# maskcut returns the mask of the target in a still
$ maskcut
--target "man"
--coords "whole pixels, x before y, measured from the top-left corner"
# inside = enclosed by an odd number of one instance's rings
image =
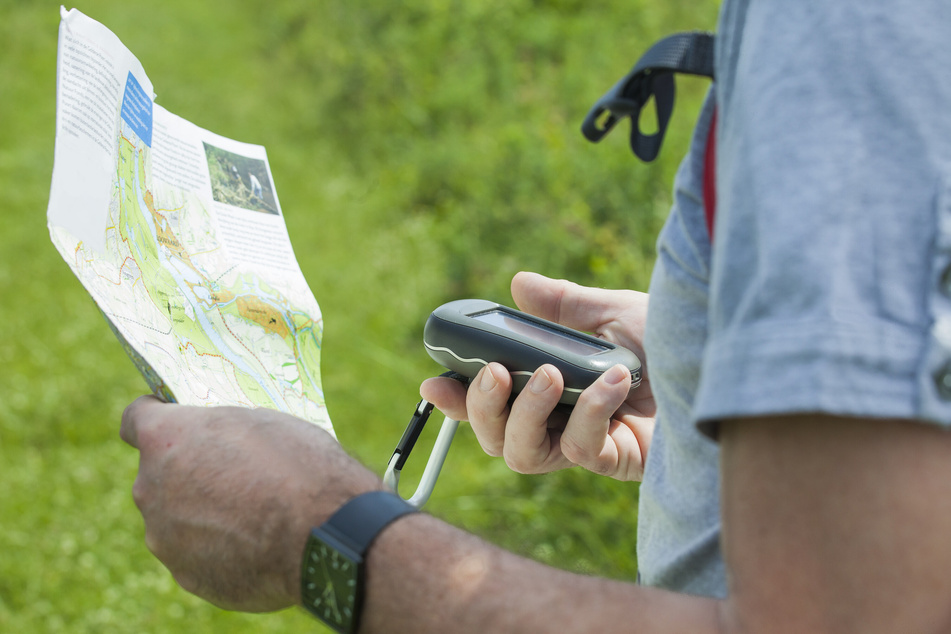
[[[470,419],[484,448],[520,471],[546,471],[573,463],[614,477],[635,478],[644,467],[638,547],[643,586],[570,575],[508,554],[423,514],[402,515],[380,532],[368,552],[363,631],[947,632],[951,623],[951,438],[944,429],[951,423],[951,186],[951,6],[941,2],[759,2],[724,0],[718,29],[716,85],[677,179],[675,206],[660,238],[646,327],[644,296],[587,289],[526,274],[513,280],[513,296],[524,309],[644,350],[650,381],[628,398],[628,379],[612,369],[583,394],[562,432],[546,422],[561,390],[561,377],[544,367],[509,408],[510,377],[490,364],[464,395],[451,383],[427,381],[422,392],[449,414]],[[227,608],[264,610],[296,603],[300,557],[310,527],[319,526],[348,499],[382,485],[317,429],[273,411],[187,409],[145,398],[131,405],[123,418],[123,437],[143,453],[134,493],[145,518],[148,544],[185,587]],[[712,243],[701,208],[704,156],[716,106],[716,224]],[[651,397],[657,399],[657,425],[650,421]]]

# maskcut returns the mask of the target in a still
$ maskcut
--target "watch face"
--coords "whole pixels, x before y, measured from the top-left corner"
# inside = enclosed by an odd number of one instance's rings
[[[302,601],[305,608],[326,623],[341,632],[352,632],[359,606],[361,563],[359,556],[352,554],[324,537],[312,535],[308,543],[302,570]]]

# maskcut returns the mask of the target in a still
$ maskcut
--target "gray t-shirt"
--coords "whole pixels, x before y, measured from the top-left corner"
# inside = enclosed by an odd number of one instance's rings
[[[951,4],[945,0],[868,2],[863,0],[801,0],[797,2],[724,0],[718,30],[715,88],[702,113],[692,147],[677,176],[674,207],[658,242],[646,339],[647,367],[659,406],[658,421],[640,493],[638,557],[642,583],[721,598],[727,593],[719,547],[719,486],[717,445],[697,430],[715,433],[716,421],[731,417],[813,412],[851,416],[919,419],[951,427]],[[712,250],[704,221],[702,201],[703,155],[714,101],[717,109],[717,216]]]

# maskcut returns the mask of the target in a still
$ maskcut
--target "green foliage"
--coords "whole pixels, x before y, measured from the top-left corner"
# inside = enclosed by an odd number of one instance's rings
[[[405,5],[364,1],[328,3],[324,14],[305,5],[270,14],[283,22],[266,45],[277,63],[315,88],[313,110],[333,115],[310,121],[314,134],[331,140],[334,156],[357,174],[379,174],[387,195],[381,203],[401,212],[398,217],[419,216],[434,224],[434,239],[443,249],[449,280],[447,296],[457,296],[488,288],[504,297],[511,274],[522,267],[567,276],[582,282],[645,287],[650,270],[653,239],[666,213],[673,161],[637,166],[622,146],[622,131],[608,148],[595,150],[578,134],[579,124],[590,105],[656,36],[645,16],[671,23],[709,24],[712,15],[695,16],[696,6],[640,1],[598,6],[558,2],[472,2],[435,0]],[[680,107],[689,113],[699,91],[694,90]],[[673,124],[689,128],[689,114]]]
[[[419,345],[422,324],[431,309],[446,300],[472,295],[509,302],[508,281],[523,268],[599,286],[647,288],[656,235],[669,206],[671,182],[707,84],[680,80],[678,104],[660,161],[648,166],[637,163],[626,148],[626,129],[594,147],[582,139],[578,128],[587,109],[652,41],[673,30],[714,27],[714,0],[424,0],[410,4],[348,0],[258,2],[237,0],[226,5],[172,0],[147,7],[113,0],[91,0],[79,8],[112,29],[142,61],[165,108],[219,134],[267,146],[276,187],[299,260],[324,312],[323,378],[331,415],[345,447],[381,471],[412,410],[420,380],[438,371]],[[93,305],[48,240],[45,221],[54,134],[57,2],[1,2],[4,18],[0,23],[0,187],[4,206],[3,247],[0,251],[0,449],[0,631],[59,632],[291,632],[312,626],[295,610],[265,617],[220,611],[182,592],[144,547],[142,525],[129,493],[138,457],[116,437],[121,410],[146,387]],[[536,477],[517,476],[482,453],[469,428],[462,426],[429,510],[510,549],[560,567],[630,579],[635,573],[636,487],[575,471]],[[419,469],[413,457],[403,480],[408,492]],[[427,429],[420,452],[435,434]]]

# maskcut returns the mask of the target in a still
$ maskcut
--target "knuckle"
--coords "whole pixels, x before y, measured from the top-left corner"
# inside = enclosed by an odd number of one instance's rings
[[[157,536],[155,531],[146,525],[144,540],[147,549],[157,558],[162,561],[164,561],[163,554],[162,540]]]
[[[498,424],[495,422],[488,422],[481,418],[476,418],[470,421],[470,425],[479,443],[487,455],[494,457],[502,456],[504,444],[504,424]]]
[[[121,416],[121,420],[124,425],[127,422],[131,423],[135,419],[141,404],[141,399],[136,399],[126,406],[123,411]]]
[[[156,412],[152,406],[157,402],[154,396],[142,396],[130,403],[122,412],[120,427],[120,437],[127,443],[135,447],[139,447],[140,437],[147,435],[150,424],[156,417]],[[165,409],[162,410],[164,416]]]
[[[179,586],[188,593],[198,596],[202,596],[202,587],[196,576],[182,571],[171,571],[174,579]]]
[[[598,412],[605,411],[614,407],[616,399],[614,395],[603,390],[589,389],[583,392],[579,397],[576,409],[580,408],[585,411],[592,412]]]
[[[614,475],[614,470],[611,465],[598,460],[595,460],[589,464],[583,465],[583,468],[598,475],[609,476]]]
[[[564,435],[561,440],[561,450],[563,455],[572,463],[596,474],[609,476],[614,474],[616,469],[610,462],[601,459],[599,449],[583,444],[576,439],[568,435]]]
[[[500,420],[504,420],[504,415],[507,413],[504,407],[498,407],[479,399],[470,399],[467,403],[467,411],[471,423],[481,427],[488,427],[498,424]]]
[[[146,453],[150,453],[153,449],[159,445],[159,430],[155,424],[142,420],[135,425],[135,431],[136,445],[140,452]]]
[[[581,466],[585,466],[589,458],[589,454],[587,448],[582,445],[572,436],[568,434],[563,434],[560,442],[562,454],[572,463]]]
[[[491,457],[498,457],[502,456],[504,451],[505,419],[496,419],[479,416],[473,416],[470,422],[470,426],[484,452]]]
[[[503,458],[508,468],[517,473],[522,474],[532,474],[536,473],[538,469],[536,463],[532,460],[523,455],[510,452],[503,453]]]
[[[529,474],[532,472],[527,469],[522,465],[521,461],[515,458],[508,456],[503,456],[505,462],[509,469],[517,473],[522,474]]]
[[[503,455],[504,447],[504,443],[501,441],[485,441],[480,438],[479,440],[484,452],[491,457],[499,457]]]
[[[137,507],[140,511],[148,506],[147,502],[149,498],[149,493],[147,484],[141,476],[140,476],[135,479],[132,488],[132,498]]]

